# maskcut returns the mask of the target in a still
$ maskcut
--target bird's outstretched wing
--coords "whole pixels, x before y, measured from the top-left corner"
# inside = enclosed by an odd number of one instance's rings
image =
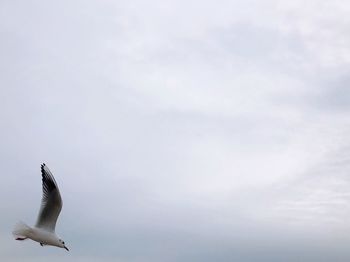
[[[52,174],[46,165],[42,164],[41,166],[42,180],[43,193],[41,205],[37,220],[36,227],[41,228],[53,232],[55,231],[56,222],[62,208],[62,201],[58,187],[54,178]]]

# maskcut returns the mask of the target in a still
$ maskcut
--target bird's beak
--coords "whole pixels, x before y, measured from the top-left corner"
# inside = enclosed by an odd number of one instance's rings
[[[65,245],[64,247],[68,252],[69,250]]]

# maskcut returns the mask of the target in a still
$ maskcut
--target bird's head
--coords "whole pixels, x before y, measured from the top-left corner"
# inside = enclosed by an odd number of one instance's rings
[[[65,242],[63,240],[59,239],[60,247],[63,248],[64,248],[68,251],[70,250],[65,246]]]

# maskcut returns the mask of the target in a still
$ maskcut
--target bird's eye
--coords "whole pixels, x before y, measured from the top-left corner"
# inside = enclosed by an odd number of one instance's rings
[[[65,243],[66,242],[62,241],[62,244],[65,245]]]

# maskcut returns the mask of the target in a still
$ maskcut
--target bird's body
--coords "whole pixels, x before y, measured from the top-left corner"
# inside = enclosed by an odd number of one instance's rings
[[[42,246],[45,245],[58,246],[56,247],[64,248],[69,251],[64,242],[56,235],[55,230],[56,222],[62,208],[62,201],[58,187],[54,178],[52,174],[45,164],[42,164],[41,168],[42,178],[43,194],[41,206],[38,217],[35,227],[30,227],[22,222],[18,223],[13,230],[13,234],[17,240],[24,240],[28,238],[40,243]]]
[[[39,228],[33,227],[29,227],[26,234],[26,238],[28,238],[40,243],[43,245],[47,245],[58,246],[60,247],[60,244],[59,239],[56,234]],[[26,239],[19,238],[16,240],[24,240]]]

